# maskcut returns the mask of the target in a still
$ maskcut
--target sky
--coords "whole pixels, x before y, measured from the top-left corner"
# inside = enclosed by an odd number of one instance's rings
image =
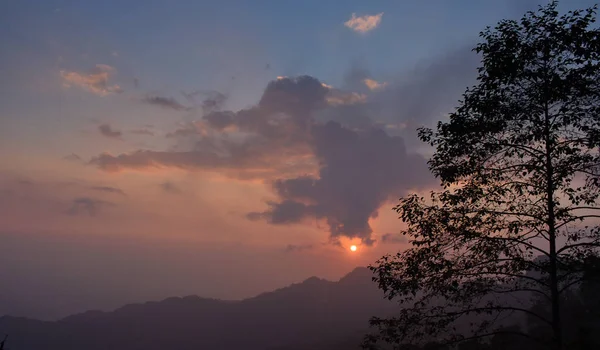
[[[426,159],[432,151],[418,141],[415,128],[434,125],[452,111],[467,86],[474,84],[479,57],[470,50],[478,41],[478,32],[504,18],[517,18],[540,2],[533,0],[272,1],[192,0],[103,1],[7,0],[0,2],[0,279],[0,314],[53,319],[89,309],[109,310],[126,303],[189,295],[230,299],[245,298],[315,276],[336,280],[357,266],[366,266],[384,254],[406,249],[407,243],[398,233],[403,227],[392,208],[399,197],[436,188],[436,182],[427,169]],[[590,6],[591,0],[563,1],[562,9]]]

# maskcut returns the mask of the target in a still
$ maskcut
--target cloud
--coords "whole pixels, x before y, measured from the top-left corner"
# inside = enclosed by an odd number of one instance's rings
[[[171,182],[167,181],[165,182],[160,184],[160,187],[163,191],[174,194],[180,194],[183,192],[182,191],[178,186]]]
[[[312,122],[312,110],[327,107],[325,99],[328,91],[318,80],[310,76],[270,82],[257,106],[236,112],[227,111],[215,112],[203,117],[200,121],[187,125],[169,134],[170,139],[181,140],[180,148],[187,142],[184,138],[192,138],[193,146],[182,152],[141,150],[116,156],[108,154],[101,154],[93,159],[92,163],[107,171],[117,171],[125,169],[136,169],[140,170],[165,167],[217,170],[239,178],[271,178],[287,174],[313,170],[315,165],[311,153],[309,126]]]
[[[166,136],[168,138],[179,138],[193,136],[202,135],[203,131],[202,125],[198,125],[198,123],[197,123],[191,122],[193,123],[188,123],[171,132],[167,133]]]
[[[129,131],[130,133],[138,135],[142,135],[153,136],[155,135],[154,132],[146,128],[141,128],[143,129],[134,129]]]
[[[328,94],[326,98],[327,103],[332,106],[349,105],[364,103],[367,101],[367,97],[365,94],[361,94],[356,92],[347,92],[330,88]]]
[[[178,111],[183,111],[190,110],[190,108],[185,106],[180,103],[174,98],[171,97],[155,96],[148,95],[142,98],[142,102],[148,104],[156,106],[167,109],[170,109]]]
[[[210,92],[202,102],[202,109],[204,113],[208,113],[220,110],[223,106],[226,100],[227,100],[227,96],[217,91]]]
[[[336,242],[341,237],[360,238],[366,244],[374,243],[369,219],[377,217],[379,208],[388,201],[403,195],[412,189],[429,186],[432,182],[424,157],[408,152],[402,137],[389,135],[385,130],[373,123],[365,123],[359,128],[346,126],[340,122],[323,120],[319,115],[359,115],[364,112],[365,103],[330,104],[331,91],[341,95],[341,90],[335,89],[310,76],[291,78],[283,77],[268,83],[257,105],[238,111],[215,111],[170,133],[170,139],[176,144],[167,151],[141,150],[117,155],[99,154],[90,162],[105,171],[144,170],[160,168],[176,168],[217,172],[238,179],[260,179],[269,182],[277,198],[267,202],[265,208],[247,214],[249,220],[264,220],[275,225],[286,225],[319,220],[328,224],[331,242]],[[171,185],[162,184],[167,192]]]
[[[73,199],[71,207],[67,212],[68,214],[73,216],[82,215],[86,214],[92,217],[96,216],[101,209],[108,206],[114,206],[113,203],[89,197],[79,197],[74,199]]]
[[[105,96],[110,94],[123,92],[123,90],[118,84],[111,85],[108,83],[109,79],[116,71],[116,69],[108,65],[102,64],[98,64],[87,72],[80,72],[63,70],[59,71],[63,81],[63,86],[68,88],[74,86],[78,87],[100,96]]]
[[[182,93],[188,102],[197,105],[201,108],[204,114],[208,114],[212,112],[218,111],[222,109],[225,103],[229,96],[217,91],[193,91],[188,93],[182,91]],[[199,99],[202,95],[202,98],[199,102]]]
[[[409,243],[407,239],[404,235],[395,233],[387,233],[381,236],[381,243],[398,244],[404,244]]]
[[[85,161],[78,155],[74,153],[72,153],[68,155],[63,157],[62,159],[68,161],[77,163],[81,163]]]
[[[365,85],[370,89],[368,90],[378,90],[383,88],[387,86],[389,84],[385,82],[381,83],[380,83],[375,80],[369,78],[365,78],[363,81]]]
[[[118,188],[107,186],[94,186],[89,188],[93,190],[107,193],[118,194],[124,196],[126,196],[125,192],[122,190]]]
[[[268,210],[256,214],[274,224],[287,224],[300,222],[308,218],[323,219],[328,223],[332,241],[342,236],[361,239],[366,244],[372,244],[372,230],[369,224],[369,219],[378,217],[378,209],[389,200],[406,194],[409,189],[428,186],[431,181],[423,156],[408,154],[401,138],[388,136],[382,129],[355,131],[346,128],[335,122],[315,125],[313,130],[315,153],[321,165],[318,176],[304,176],[274,181],[273,188],[280,198],[280,202],[268,203]]]
[[[406,71],[387,81],[389,83],[383,89],[369,90],[362,81],[370,76],[364,68],[361,73],[356,68],[348,78],[347,84],[359,91],[361,84],[368,92],[368,101],[361,106],[362,112],[357,116],[353,114],[351,118],[336,115],[335,119],[345,125],[354,126],[355,121],[362,125],[366,123],[364,119],[370,120],[372,124],[386,126],[386,130],[395,135],[403,136],[409,150],[424,146],[417,136],[416,129],[422,126],[432,126],[438,120],[445,118],[456,106],[466,88],[474,83],[477,75],[477,66],[481,58],[472,51],[469,44],[436,57],[422,62],[417,67]]]
[[[355,31],[355,32],[364,33],[368,32],[378,27],[382,20],[383,12],[382,12],[375,15],[371,15],[357,16],[354,12],[350,19],[344,23],[345,26]]]
[[[122,135],[122,132],[114,129],[113,129],[109,124],[105,123],[98,126],[98,128],[99,132],[104,136],[110,138],[115,138],[120,139]]]
[[[313,249],[315,245],[311,244],[297,245],[290,244],[286,246],[285,251],[287,253],[295,253]]]

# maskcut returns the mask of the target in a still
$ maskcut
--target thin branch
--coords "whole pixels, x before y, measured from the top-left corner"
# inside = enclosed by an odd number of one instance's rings
[[[530,310],[522,308],[510,306],[490,306],[488,307],[478,307],[459,311],[455,312],[445,312],[440,315],[422,315],[423,318],[436,319],[436,318],[441,319],[448,317],[460,316],[467,315],[473,313],[479,314],[480,313],[490,311],[513,311],[522,312],[528,315],[532,316],[549,325],[552,326],[552,322],[544,317]]]
[[[502,294],[514,293],[519,292],[532,292],[540,294],[550,300],[551,299],[549,295],[540,290],[529,288],[523,288],[521,289],[508,290],[502,291],[490,290],[491,293]]]
[[[567,245],[559,249],[556,253],[557,255],[566,250],[584,246],[600,247],[600,242],[582,242],[575,244]]]

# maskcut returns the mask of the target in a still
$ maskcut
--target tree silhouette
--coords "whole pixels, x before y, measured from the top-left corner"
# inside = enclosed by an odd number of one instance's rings
[[[377,331],[365,339],[364,348],[377,348],[378,343],[411,344],[435,341],[447,344],[472,339],[507,339],[511,337],[534,342],[545,348],[564,349],[561,297],[582,282],[588,257],[596,253],[600,244],[600,228],[593,225],[593,220],[600,217],[600,116],[600,30],[591,27],[595,20],[596,7],[570,12],[560,16],[555,1],[534,11],[526,13],[520,21],[504,20],[480,33],[482,41],[474,50],[481,55],[482,61],[476,85],[466,91],[459,106],[447,121],[439,122],[436,130],[425,128],[419,129],[419,137],[436,149],[428,164],[443,187],[426,197],[415,194],[401,199],[395,209],[408,227],[402,232],[410,239],[412,247],[395,255],[384,256],[371,268],[387,297],[398,301],[406,307],[395,317],[370,321]],[[537,337],[520,327],[506,328],[509,323],[521,322],[532,317],[548,330],[549,337]],[[537,301],[548,305],[549,313],[536,312],[527,301],[534,296]]]

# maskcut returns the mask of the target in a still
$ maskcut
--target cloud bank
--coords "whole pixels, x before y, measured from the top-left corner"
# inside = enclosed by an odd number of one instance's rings
[[[369,219],[377,217],[379,208],[388,201],[403,195],[412,189],[428,186],[431,182],[424,157],[408,151],[401,137],[390,135],[373,123],[357,128],[338,121],[327,120],[327,115],[363,113],[363,104],[368,103],[366,95],[361,102],[339,96],[358,96],[355,92],[336,89],[308,75],[293,78],[281,77],[269,83],[255,106],[238,111],[216,111],[207,114],[197,121],[181,128],[169,134],[180,151],[164,151],[142,150],[118,155],[102,154],[92,159],[91,163],[105,171],[142,170],[168,167],[212,171],[237,179],[260,179],[269,182],[277,199],[267,202],[264,209],[247,214],[249,220],[264,220],[275,225],[285,225],[317,220],[327,224],[331,241],[336,242],[341,237],[359,238],[366,244],[374,243]],[[343,102],[331,103],[332,96]]]

